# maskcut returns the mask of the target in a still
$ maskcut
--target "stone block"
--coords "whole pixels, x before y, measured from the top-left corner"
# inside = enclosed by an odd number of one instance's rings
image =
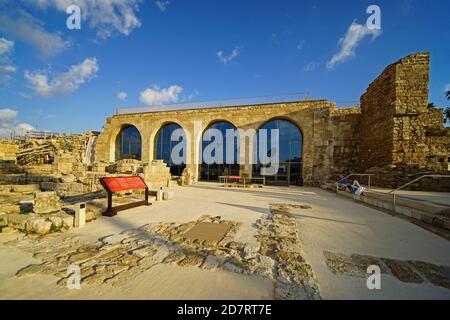
[[[45,181],[47,182],[41,182],[40,185],[42,190],[45,191],[54,191],[56,188],[56,184],[55,182],[51,182]]]
[[[21,213],[21,209],[20,205],[14,204],[7,204],[5,205],[0,205],[0,211],[9,214],[19,214]]]
[[[10,192],[11,190],[11,186],[9,185],[0,185],[0,192]]]
[[[29,232],[33,232],[42,235],[49,233],[52,225],[52,222],[49,221],[44,218],[39,217],[37,218],[32,218],[27,221],[26,226],[26,231]]]
[[[45,192],[40,192],[35,194],[34,204],[33,208],[33,212],[41,214],[44,214],[59,211],[61,207],[61,205],[60,200],[55,191],[49,191]]]
[[[37,192],[41,190],[39,184],[28,184],[24,185],[13,185],[11,186],[11,190],[12,192],[23,193],[30,193]]]
[[[74,224],[74,216],[71,215],[63,211],[59,211],[59,212],[53,215],[56,217],[58,217],[62,219],[62,227],[68,229],[69,229],[73,228]]]
[[[4,227],[8,225],[8,215],[5,213],[0,213],[0,227]]]
[[[61,228],[63,224],[63,221],[61,217],[54,215],[54,216],[52,215],[48,217],[48,219],[52,224],[55,228]]]
[[[19,232],[17,230],[17,229],[10,227],[4,227],[6,228],[2,228],[1,232],[7,234],[11,234]]]
[[[174,191],[163,191],[163,200],[173,200],[174,198]]]
[[[73,174],[69,174],[65,175],[63,174],[61,177],[61,181],[64,183],[69,183],[76,182],[76,178]]]
[[[8,215],[8,226],[17,229],[22,230],[26,230],[26,226],[28,221],[34,217],[33,215],[23,214],[10,214],[12,215]]]

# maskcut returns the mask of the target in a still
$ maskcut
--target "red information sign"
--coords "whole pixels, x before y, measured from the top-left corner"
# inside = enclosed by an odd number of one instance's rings
[[[129,176],[131,177],[109,177],[103,178],[101,179],[109,190],[112,192],[124,191],[128,190],[139,189],[143,189],[147,188],[147,186],[141,177],[133,176]]]

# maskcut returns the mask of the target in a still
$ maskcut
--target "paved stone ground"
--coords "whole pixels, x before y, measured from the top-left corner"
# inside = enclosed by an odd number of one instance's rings
[[[346,298],[367,299],[390,298],[450,298],[449,282],[450,248],[448,241],[405,221],[316,188],[293,188],[233,189],[220,187],[216,184],[200,183],[193,186],[175,188],[175,200],[156,203],[149,207],[141,207],[122,212],[114,218],[100,218],[81,229],[75,229],[66,233],[43,236],[0,235],[0,259],[7,262],[0,265],[0,298],[12,299],[17,298],[67,298],[220,299],[295,299]],[[221,241],[197,241],[184,237],[184,233],[197,222],[226,223],[233,225]],[[382,290],[367,290],[365,270],[368,264],[379,264],[382,271]],[[66,289],[68,263],[80,265],[82,277],[81,290]]]
[[[450,206],[450,192],[438,192],[422,191],[418,191],[400,190],[396,192],[398,197],[417,201],[428,202],[439,205],[443,205]],[[370,191],[375,191],[381,193],[388,193],[393,189],[374,187]]]

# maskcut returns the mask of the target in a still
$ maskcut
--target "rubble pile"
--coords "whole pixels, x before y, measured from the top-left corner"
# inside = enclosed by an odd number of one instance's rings
[[[33,194],[23,195],[7,196],[0,194],[0,198],[7,203],[0,203],[0,228],[3,233],[13,233],[20,231],[27,233],[35,233],[43,235],[53,232],[70,230],[74,224],[74,217],[62,209],[62,203],[55,192],[37,192]]]

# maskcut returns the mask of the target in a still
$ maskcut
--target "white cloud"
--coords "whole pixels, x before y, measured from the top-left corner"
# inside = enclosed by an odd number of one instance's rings
[[[222,63],[226,64],[228,63],[237,57],[240,53],[240,49],[239,47],[235,47],[232,51],[230,55],[227,56],[223,51],[218,51],[217,54],[218,57]]]
[[[23,134],[34,129],[32,125],[25,123],[18,123],[17,116],[18,112],[9,108],[2,108],[0,111],[0,136],[7,137],[11,135],[11,133],[19,134]]]
[[[0,38],[0,56],[7,55],[11,54],[13,50],[14,46],[14,42],[6,39],[4,38]]]
[[[121,101],[125,101],[127,97],[127,93],[125,92],[119,92],[117,95],[118,99],[123,100]]]
[[[56,76],[49,80],[49,74],[45,72],[39,71],[32,72],[26,71],[24,75],[30,86],[38,96],[45,97],[49,97],[61,94],[70,93],[78,89],[79,86],[88,81],[96,77],[99,67],[96,58],[87,58],[80,64],[71,66],[69,70]]]
[[[2,65],[4,66],[0,66],[0,77],[2,74],[15,73],[16,71],[16,67],[11,65]]]
[[[302,40],[298,42],[297,47],[298,50],[302,50],[304,46],[305,42],[305,40]]]
[[[45,30],[41,21],[36,19],[24,10],[20,9],[12,9],[9,11],[0,11],[0,31],[31,45],[36,48],[40,56],[45,59],[57,55],[72,45],[70,42],[63,39],[60,33],[52,33]]]
[[[200,93],[199,92],[197,89],[194,89],[193,92],[192,92],[188,95],[183,95],[183,96],[180,100],[180,102],[192,102],[192,101],[195,97],[199,96]]]
[[[14,47],[14,42],[6,39],[4,38],[0,38],[0,82],[2,82],[8,84],[11,79],[11,74],[15,73],[16,71],[16,67],[11,64],[11,60],[10,57],[13,51]]]
[[[82,16],[82,21],[87,21],[90,27],[97,28],[97,35],[102,38],[106,38],[112,36],[115,31],[128,36],[134,29],[140,27],[141,23],[136,15],[139,9],[139,5],[143,0],[26,0],[44,10],[49,6],[66,13],[66,8],[70,5],[76,5],[80,7]]]
[[[374,29],[370,29],[365,25],[360,25],[353,21],[346,33],[339,41],[340,46],[340,50],[328,61],[326,65],[328,69],[332,69],[336,64],[343,62],[349,59],[350,57],[355,56],[355,52],[361,40],[367,36],[372,36],[372,41],[376,38],[381,34],[381,30]]]
[[[156,6],[158,7],[161,12],[165,12],[167,10],[167,6],[171,3],[168,1],[161,1],[159,0],[155,2]]]
[[[310,62],[306,65],[304,67],[304,71],[308,72],[313,70],[315,69],[317,64],[316,63],[315,61],[312,61]]]
[[[183,92],[183,88],[177,85],[171,85],[170,87],[161,89],[158,85],[154,85],[150,88],[148,88],[141,92],[140,95],[139,100],[143,103],[150,106],[161,105],[170,102],[177,102],[179,98],[179,95]]]

